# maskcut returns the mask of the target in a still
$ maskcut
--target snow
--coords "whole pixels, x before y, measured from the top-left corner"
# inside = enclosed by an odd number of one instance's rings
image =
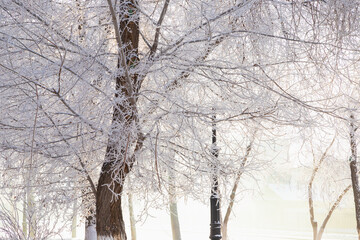
[[[89,225],[86,229],[85,236],[85,240],[95,240],[97,239],[96,226],[94,225]]]
[[[109,236],[98,236],[98,240],[113,240],[113,237]]]

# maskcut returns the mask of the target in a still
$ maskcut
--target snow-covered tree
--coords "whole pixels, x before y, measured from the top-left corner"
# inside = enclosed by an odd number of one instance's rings
[[[180,193],[201,192],[211,173],[211,145],[209,134],[215,109],[218,132],[222,132],[221,123],[262,119],[267,124],[311,124],[319,120],[323,113],[340,119],[343,112],[340,81],[357,73],[356,63],[357,35],[356,11],[358,5],[349,1],[282,1],[252,0],[241,1],[179,0],[121,0],[117,1],[83,0],[72,1],[24,0],[0,0],[0,91],[1,107],[0,132],[3,169],[22,176],[23,182],[9,182],[7,187],[21,186],[23,195],[30,194],[30,205],[39,209],[42,193],[47,195],[46,203],[59,202],[73,206],[74,198],[81,202],[83,215],[89,218],[94,210],[92,203],[96,202],[96,226],[98,239],[126,239],[121,203],[126,179],[132,177],[131,185],[154,191],[169,189],[169,167],[179,180],[175,184]],[[236,175],[239,171],[232,171],[224,165],[224,172]],[[228,154],[232,150],[224,146],[221,151]],[[337,84],[329,84],[328,73]],[[61,194],[47,194],[53,191]]]

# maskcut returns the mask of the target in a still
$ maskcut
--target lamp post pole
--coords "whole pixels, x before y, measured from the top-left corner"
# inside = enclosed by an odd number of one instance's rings
[[[220,209],[220,200],[218,192],[218,172],[217,159],[219,155],[219,149],[217,148],[216,141],[217,141],[216,134],[216,121],[215,123],[216,118],[215,113],[212,118],[212,147],[211,152],[213,159],[212,169],[213,173],[212,178],[212,184],[210,200],[210,211],[211,215],[210,232],[210,237],[208,237],[212,240],[219,240],[222,238],[221,233]]]

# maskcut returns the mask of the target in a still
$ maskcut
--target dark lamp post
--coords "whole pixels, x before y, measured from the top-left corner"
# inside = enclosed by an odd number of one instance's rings
[[[212,240],[219,240],[222,238],[221,233],[220,209],[220,200],[218,192],[218,180],[217,169],[218,167],[216,161],[219,155],[219,150],[216,145],[217,138],[216,137],[216,125],[215,121],[216,117],[217,116],[213,115],[212,120],[212,147],[211,152],[213,159],[214,165],[213,163],[212,169],[213,173],[212,180],[212,184],[210,200],[210,211],[211,215],[210,232],[210,237],[208,237]]]

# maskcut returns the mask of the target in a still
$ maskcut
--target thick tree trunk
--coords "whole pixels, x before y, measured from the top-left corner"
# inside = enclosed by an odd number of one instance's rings
[[[137,11],[137,4],[136,0],[120,0],[118,3],[120,15],[119,18],[120,22],[118,24],[115,13],[113,8],[112,1],[108,0],[109,7],[115,31],[119,54],[118,68],[126,74],[116,77],[116,84],[115,101],[112,123],[112,127],[107,146],[105,158],[101,171],[96,196],[96,227],[98,240],[112,239],[117,240],[126,240],[125,228],[121,203],[124,182],[127,175],[131,169],[135,159],[134,155],[130,156],[129,152],[133,143],[137,142],[135,147],[135,151],[141,147],[141,140],[139,136],[137,122],[136,94],[139,88],[137,80],[137,74],[128,70],[134,69],[138,61],[139,21],[139,15]]]
[[[104,174],[102,173],[100,178],[99,183],[97,198],[97,220],[96,227],[98,238],[98,240],[126,240],[125,225],[123,219],[123,215],[121,205],[121,200],[122,186],[123,182],[118,183],[114,183],[115,187],[111,189],[106,185],[113,181],[111,174],[108,170],[108,174]]]
[[[350,139],[351,153],[350,166],[352,185],[354,197],[355,209],[357,226],[358,238],[360,240],[360,192],[358,176],[357,163],[357,149],[355,136],[355,132],[357,129],[354,124],[354,116],[352,113],[350,116]]]
[[[118,240],[126,240],[125,225],[124,225],[121,201],[123,189],[123,185],[130,168],[129,169],[130,164],[126,156],[127,149],[123,145],[121,142],[117,144],[109,143],[106,153],[105,162],[102,168],[98,184],[96,200],[96,229],[98,237],[98,240],[107,240],[111,239]],[[115,147],[120,146],[120,151]],[[116,136],[118,139],[121,136]],[[112,137],[115,139],[115,136],[110,136]],[[112,131],[116,133],[116,130]]]

